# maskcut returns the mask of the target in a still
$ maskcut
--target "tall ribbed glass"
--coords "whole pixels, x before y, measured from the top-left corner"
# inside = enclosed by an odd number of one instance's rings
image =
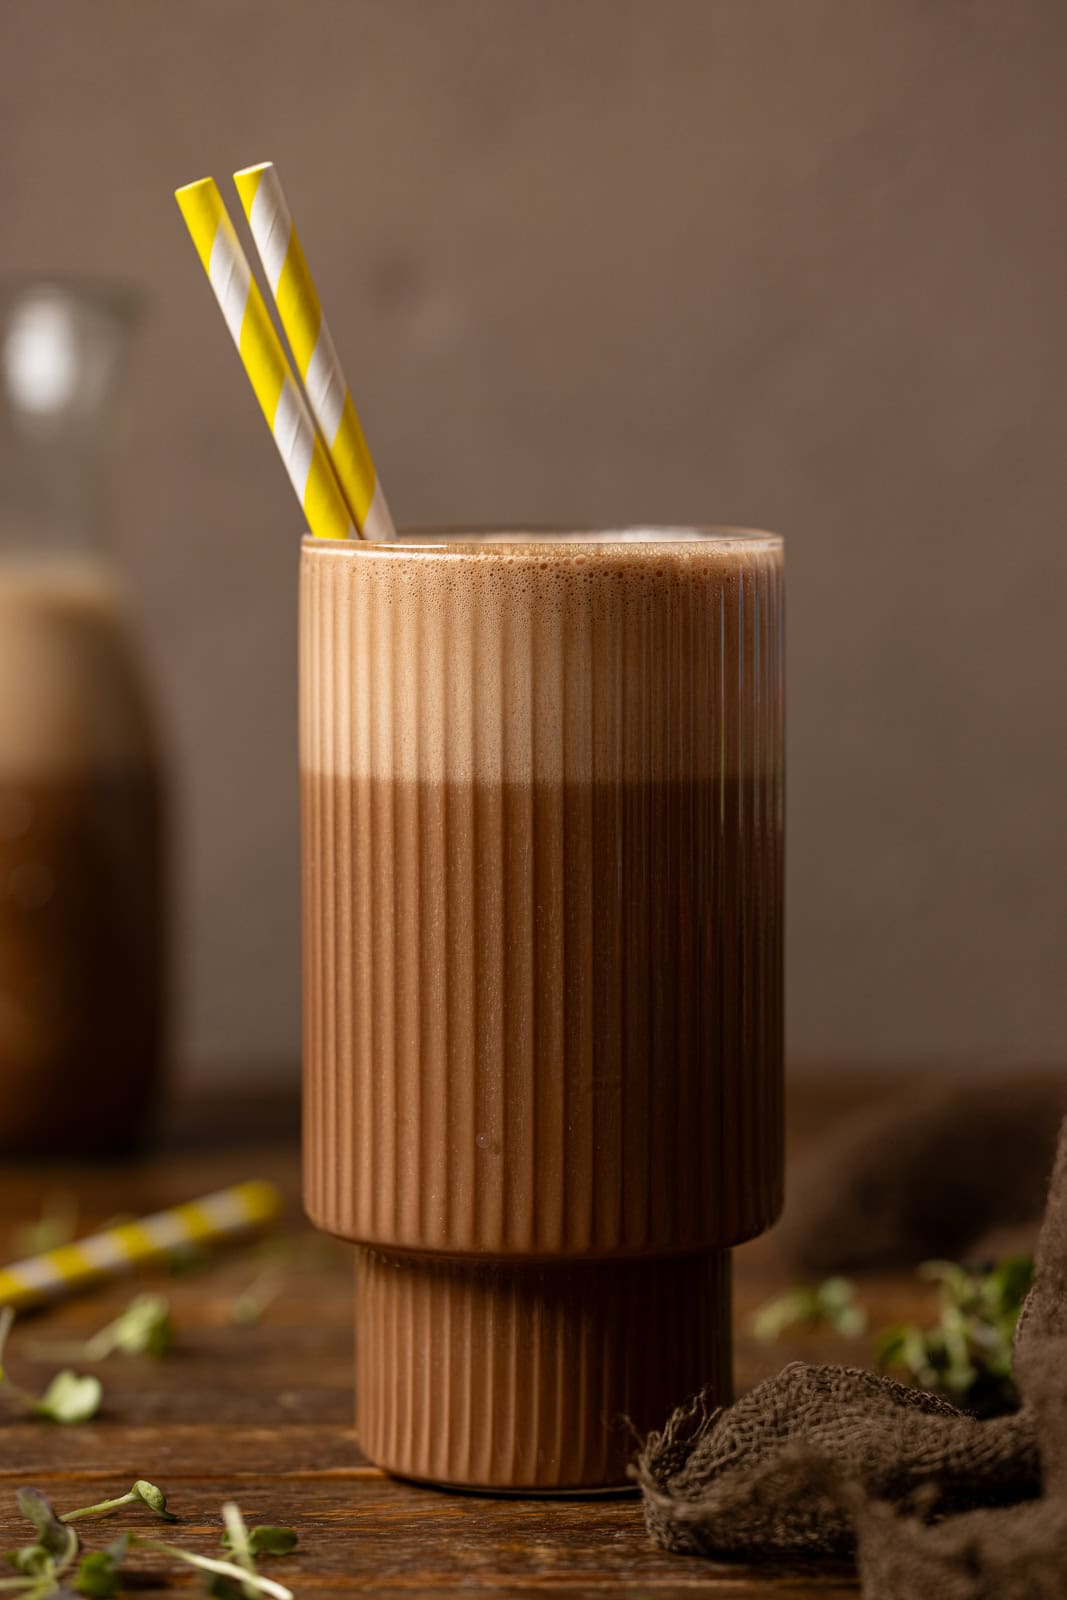
[[[315,1224],[361,1245],[357,1319],[357,1406],[362,1446],[382,1466],[423,1479],[505,1488],[599,1487],[624,1481],[633,1432],[662,1423],[670,1406],[707,1382],[729,1391],[728,1247],[765,1229],[779,1211],[782,1175],[782,597],[780,540],[764,534],[646,531],[589,535],[465,534],[382,545],[305,541],[301,585],[301,735],[304,916],[305,1202]]]

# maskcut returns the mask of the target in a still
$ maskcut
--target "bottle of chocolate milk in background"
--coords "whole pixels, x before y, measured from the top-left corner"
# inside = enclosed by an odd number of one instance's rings
[[[314,1222],[360,1245],[357,1298],[357,1419],[362,1447],[378,1464],[412,1477],[468,1486],[549,1491],[622,1484],[635,1437],[708,1382],[726,1399],[731,1384],[728,1247],[767,1228],[780,1207],[782,1170],[782,701],[780,540],[768,535],[637,534],[457,536],[382,546],[304,541],[301,625],[305,1048],[305,1197]]]
[[[114,397],[131,317],[123,294],[104,286],[26,281],[0,291],[0,1153],[101,1156],[131,1147],[142,1139],[159,1084],[163,1019],[164,907],[160,764],[147,689],[120,586],[105,553],[112,524],[109,464]]]
[[[72,558],[0,557],[0,1151],[22,1154],[75,1153],[92,1159],[136,1144],[158,1092],[163,1020],[163,860],[160,780],[152,720],[120,590],[104,565]]]

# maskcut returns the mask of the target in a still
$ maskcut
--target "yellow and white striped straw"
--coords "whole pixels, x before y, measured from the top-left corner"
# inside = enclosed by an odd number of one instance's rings
[[[395,527],[293,222],[275,166],[268,161],[234,173],[234,180],[300,376],[348,505],[364,538],[375,541],[395,539]]]
[[[239,354],[313,534],[327,538],[349,538],[357,535],[348,506],[283,349],[215,181],[209,177],[176,190],[176,198]]]
[[[116,1277],[141,1264],[161,1259],[192,1244],[216,1242],[263,1227],[278,1218],[282,1200],[275,1186],[262,1180],[251,1180],[132,1222],[120,1224],[0,1270],[0,1305],[19,1309],[68,1294],[105,1278]]]

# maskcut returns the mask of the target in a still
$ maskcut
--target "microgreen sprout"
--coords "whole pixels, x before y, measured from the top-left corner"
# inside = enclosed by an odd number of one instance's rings
[[[264,1555],[281,1556],[291,1553],[298,1543],[298,1536],[293,1529],[264,1525],[257,1525],[250,1530],[249,1541],[253,1555]],[[224,1546],[229,1545],[225,1534],[222,1541]]]
[[[1018,1402],[1013,1376],[1013,1337],[1021,1309],[1032,1280],[1033,1263],[1030,1257],[1008,1257],[990,1267],[979,1268],[948,1261],[928,1261],[917,1268],[919,1277],[940,1287],[939,1320],[930,1328],[907,1322],[886,1328],[876,1336],[875,1351],[878,1365],[917,1387],[946,1393],[984,1415],[1003,1410]],[[815,1287],[797,1287],[760,1308],[753,1320],[753,1332],[761,1341],[773,1341],[789,1328],[827,1326],[848,1337],[864,1331],[867,1312],[856,1300],[853,1287],[846,1279],[832,1278]]]
[[[137,1479],[125,1494],[64,1513],[60,1519],[64,1524],[92,1516],[105,1516],[127,1505],[142,1503],[163,1520],[173,1523],[179,1519],[168,1509],[163,1491],[148,1480]]]
[[[105,1359],[115,1350],[129,1354],[146,1354],[159,1358],[171,1348],[174,1338],[174,1329],[167,1300],[158,1294],[142,1293],[135,1296],[120,1315],[90,1338],[84,1346],[84,1358],[95,1361]]]
[[[253,1570],[249,1570],[233,1561],[204,1556],[196,1552],[155,1540],[135,1535],[130,1540],[131,1546],[182,1560],[217,1578],[228,1579],[232,1582],[224,1587],[212,1585],[210,1590],[212,1594],[227,1596],[246,1594],[271,1596],[275,1600],[294,1600],[292,1592],[283,1585]]]
[[[16,1499],[20,1513],[33,1524],[37,1536],[35,1542],[7,1553],[6,1561],[20,1573],[18,1577],[0,1580],[0,1589],[17,1592],[27,1600],[63,1593],[59,1579],[69,1568],[78,1554],[79,1543],[76,1531],[64,1525],[57,1517],[49,1501],[39,1490],[24,1488],[17,1492]]]
[[[256,1556],[288,1554],[298,1542],[294,1530],[265,1525],[248,1530],[237,1504],[228,1503],[222,1507],[224,1546],[233,1552],[233,1560],[211,1557],[126,1530],[104,1548],[82,1554],[77,1531],[69,1524],[82,1518],[108,1515],[128,1504],[143,1503],[157,1515],[171,1521],[177,1520],[167,1509],[163,1491],[147,1480],[137,1479],[126,1494],[57,1515],[47,1497],[34,1488],[20,1488],[16,1497],[20,1512],[34,1525],[36,1542],[6,1553],[6,1561],[19,1575],[0,1579],[0,1591],[16,1594],[19,1600],[68,1600],[75,1592],[92,1600],[108,1600],[122,1590],[122,1564],[128,1551],[135,1548],[171,1557],[199,1569],[204,1575],[204,1591],[218,1600],[255,1600],[263,1594],[271,1600],[294,1600],[290,1589],[257,1572]]]
[[[90,1420],[98,1411],[102,1395],[102,1386],[96,1376],[79,1376],[67,1368],[54,1376],[40,1397],[35,1397],[12,1380],[3,1363],[4,1348],[16,1315],[10,1306],[0,1311],[0,1388],[5,1389],[35,1417],[66,1424],[80,1423]]]
[[[914,1386],[945,1392],[984,1412],[1004,1409],[1015,1401],[1013,1374],[1013,1335],[1032,1277],[1033,1263],[1029,1257],[1008,1257],[985,1271],[942,1261],[925,1262],[918,1270],[921,1277],[940,1286],[940,1320],[929,1329],[905,1323],[885,1329],[879,1336],[876,1351],[880,1368],[899,1372]]]
[[[96,1600],[108,1600],[120,1592],[122,1582],[120,1568],[129,1547],[130,1537],[128,1533],[124,1533],[103,1549],[89,1553],[80,1560],[75,1579],[75,1587],[78,1593]]]
[[[264,1312],[282,1292],[283,1280],[276,1268],[268,1265],[243,1290],[230,1301],[227,1310],[227,1320],[231,1325],[248,1326],[259,1322]]]
[[[234,1561],[246,1573],[254,1577],[256,1569],[247,1528],[240,1510],[234,1502],[226,1502],[222,1508],[222,1515],[225,1527],[224,1542],[233,1553]],[[256,1591],[246,1579],[241,1583],[240,1587],[247,1600],[255,1600]]]
[[[33,1524],[37,1534],[36,1544],[19,1552],[15,1563],[24,1570],[34,1565],[31,1552],[39,1550],[53,1559],[62,1571],[78,1551],[78,1534],[57,1517],[49,1500],[41,1491],[26,1486],[16,1492],[16,1501],[20,1513]]]
[[[36,1344],[35,1353],[73,1360],[103,1361],[116,1351],[133,1355],[146,1354],[157,1359],[165,1355],[174,1344],[174,1327],[167,1300],[158,1294],[145,1292],[135,1296],[120,1314],[86,1340],[77,1342],[63,1341]]]
[[[845,1278],[832,1277],[813,1287],[798,1287],[767,1303],[758,1310],[753,1320],[753,1333],[762,1342],[772,1342],[790,1328],[799,1327],[811,1330],[826,1326],[849,1338],[864,1333],[867,1323],[866,1311],[857,1301],[853,1284]]]

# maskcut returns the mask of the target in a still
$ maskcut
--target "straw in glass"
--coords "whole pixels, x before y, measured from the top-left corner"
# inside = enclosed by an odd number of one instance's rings
[[[323,442],[317,433],[302,392],[294,376],[215,181],[207,178],[176,190],[178,204],[303,510],[312,534],[327,538],[352,538],[358,533]]]
[[[234,173],[234,181],[313,414],[323,436],[340,485],[360,531],[369,541],[394,539],[395,529],[384,495],[275,167],[267,161]]]

